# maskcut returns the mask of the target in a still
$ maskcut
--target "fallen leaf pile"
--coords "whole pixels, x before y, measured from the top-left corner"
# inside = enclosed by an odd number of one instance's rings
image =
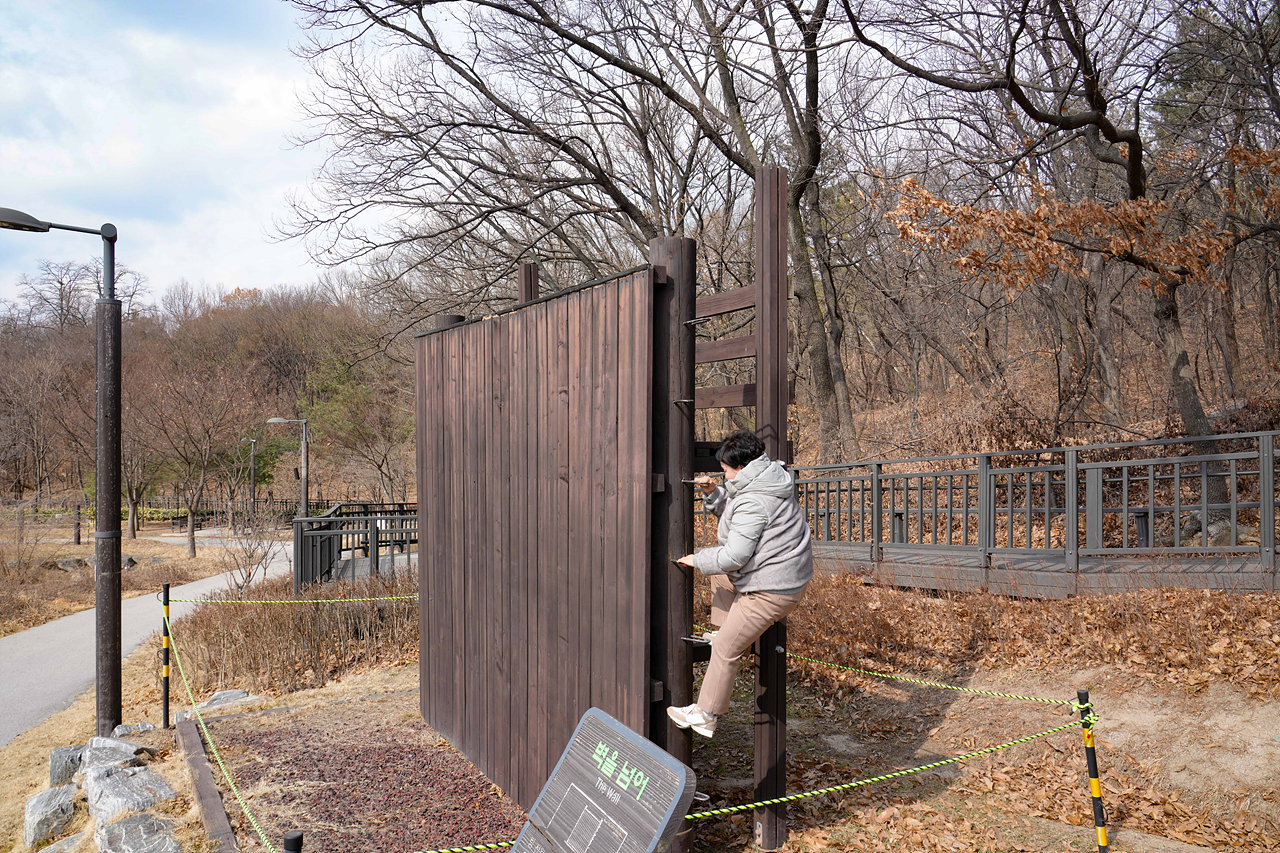
[[[1056,601],[1017,600],[984,594],[961,594],[940,597],[865,585],[856,575],[816,576],[800,608],[788,619],[788,647],[796,653],[851,667],[925,673],[958,672],[978,667],[1016,666],[1035,669],[1103,664],[1144,679],[1197,690],[1212,681],[1234,683],[1253,697],[1280,699],[1280,601],[1272,594],[1162,588]]]

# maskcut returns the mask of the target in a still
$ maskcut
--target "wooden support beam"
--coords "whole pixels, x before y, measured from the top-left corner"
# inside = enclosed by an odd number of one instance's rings
[[[770,458],[788,461],[787,422],[788,395],[787,371],[788,335],[787,312],[789,290],[787,276],[788,263],[787,170],[771,167],[757,171],[755,198],[755,266],[758,292],[756,320],[757,344],[756,425]],[[758,664],[756,672],[755,751],[755,800],[763,801],[786,796],[786,621],[770,627],[758,641]],[[786,843],[788,834],[785,803],[755,809],[755,841],[760,848],[773,851]]]
[[[655,473],[664,475],[665,489],[653,495],[652,524],[650,630],[651,644],[650,670],[653,680],[662,682],[662,698],[650,706],[649,738],[685,764],[692,764],[692,734],[675,726],[666,713],[667,706],[684,706],[693,703],[692,662],[688,644],[681,639],[693,632],[693,577],[689,570],[674,563],[675,559],[693,551],[693,490],[686,482],[693,474],[694,407],[687,401],[693,398],[695,340],[692,324],[695,299],[696,241],[686,238],[661,238],[650,242],[650,260],[655,269],[654,342],[653,458]]]
[[[741,385],[704,387],[695,389],[693,398],[695,408],[701,409],[730,407],[753,406],[757,405],[757,386],[753,383]]]
[[[539,299],[539,271],[536,263],[521,263],[518,268],[518,302],[523,304]]]
[[[757,298],[757,287],[753,285],[698,298],[696,302],[696,317],[709,317],[741,310],[755,306]]]
[[[740,337],[698,342],[696,348],[695,363],[701,364],[756,356],[757,340],[755,336]]]

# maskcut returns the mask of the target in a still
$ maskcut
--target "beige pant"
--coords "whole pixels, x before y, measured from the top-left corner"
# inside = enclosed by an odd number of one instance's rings
[[[709,579],[712,585],[711,622],[719,629],[712,641],[711,659],[698,696],[697,706],[707,713],[717,715],[727,712],[739,663],[754,643],[770,626],[784,618],[799,604],[803,594],[789,595],[765,592],[738,593],[726,575],[710,575]]]

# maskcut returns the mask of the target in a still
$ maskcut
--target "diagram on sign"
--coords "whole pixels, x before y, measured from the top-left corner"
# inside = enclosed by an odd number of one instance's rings
[[[552,836],[565,839],[565,845],[571,853],[618,853],[627,836],[627,832],[598,806],[575,784],[570,784],[549,823]]]

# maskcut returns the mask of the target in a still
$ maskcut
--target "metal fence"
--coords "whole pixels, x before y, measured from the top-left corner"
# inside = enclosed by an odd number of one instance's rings
[[[891,582],[937,589],[976,589],[1053,596],[1169,583],[1251,590],[1276,589],[1276,431],[1069,448],[1050,448],[975,455],[883,460],[858,464],[796,467],[798,496],[810,519],[819,560],[872,572]],[[1217,452],[1203,452],[1211,440]]]
[[[410,565],[416,560],[418,537],[417,503],[342,503],[332,506],[320,516],[293,519],[294,547],[293,569],[295,593],[304,585],[380,574]]]

